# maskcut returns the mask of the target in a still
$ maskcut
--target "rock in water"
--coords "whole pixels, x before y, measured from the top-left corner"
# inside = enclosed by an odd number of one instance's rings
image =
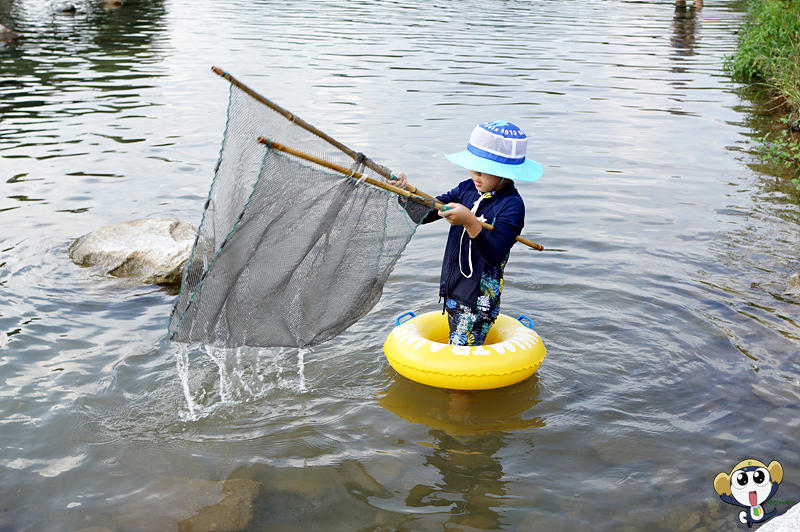
[[[104,274],[120,277],[133,278],[148,284],[168,284],[180,282],[183,267],[190,256],[197,229],[183,220],[171,217],[132,220],[103,227],[77,239],[69,246],[69,256],[78,265],[92,267]]]
[[[784,293],[784,295],[800,298],[800,273],[794,273],[789,279],[787,283],[787,287]]]
[[[0,25],[0,42],[11,42],[19,36],[17,33],[10,29]]]
[[[178,532],[239,532],[248,528],[254,516],[253,504],[261,489],[261,484],[253,480],[241,479],[229,479],[224,482],[222,489],[223,498],[219,503],[199,509],[196,515],[178,523]]]

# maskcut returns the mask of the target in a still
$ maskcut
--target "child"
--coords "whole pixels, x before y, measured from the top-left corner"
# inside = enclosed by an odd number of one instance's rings
[[[440,282],[440,298],[444,298],[450,330],[450,345],[482,345],[499,312],[500,295],[503,287],[503,272],[511,249],[524,224],[524,204],[512,180],[532,182],[541,177],[543,169],[540,164],[526,158],[527,137],[518,127],[508,122],[496,121],[478,125],[473,130],[466,151],[445,155],[450,161],[469,170],[471,179],[464,181],[450,191],[436,198],[450,209],[431,212],[421,223],[428,223],[444,217],[451,225],[445,250]],[[407,185],[406,175],[398,173],[399,186],[403,188]],[[481,226],[481,220],[495,226],[491,232]]]

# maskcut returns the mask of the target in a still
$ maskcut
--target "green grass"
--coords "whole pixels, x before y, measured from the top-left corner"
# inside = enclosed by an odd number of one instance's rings
[[[798,116],[800,110],[800,0],[751,0],[748,4],[748,19],[740,32],[737,53],[726,60],[726,67],[735,80],[747,83],[759,83],[765,85],[773,96],[775,109],[781,109],[784,115],[781,120],[786,126],[778,135],[768,134],[762,139],[760,154],[765,161],[793,168],[795,177],[792,181],[800,189],[800,120]]]

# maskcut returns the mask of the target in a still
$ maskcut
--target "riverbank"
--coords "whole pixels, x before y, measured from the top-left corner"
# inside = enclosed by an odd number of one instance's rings
[[[779,120],[784,125],[779,132],[766,135],[760,149],[761,155],[766,161],[785,166],[791,170],[792,181],[800,190],[800,107],[800,0],[751,0],[748,4],[748,20],[740,33],[736,54],[727,60],[726,65],[735,80],[761,85],[769,94],[775,109],[781,112]]]

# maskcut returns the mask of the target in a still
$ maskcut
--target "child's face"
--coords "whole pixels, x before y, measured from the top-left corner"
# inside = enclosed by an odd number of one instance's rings
[[[480,192],[488,192],[496,189],[504,178],[486,173],[482,173],[470,170],[470,175],[475,185],[476,189]]]

